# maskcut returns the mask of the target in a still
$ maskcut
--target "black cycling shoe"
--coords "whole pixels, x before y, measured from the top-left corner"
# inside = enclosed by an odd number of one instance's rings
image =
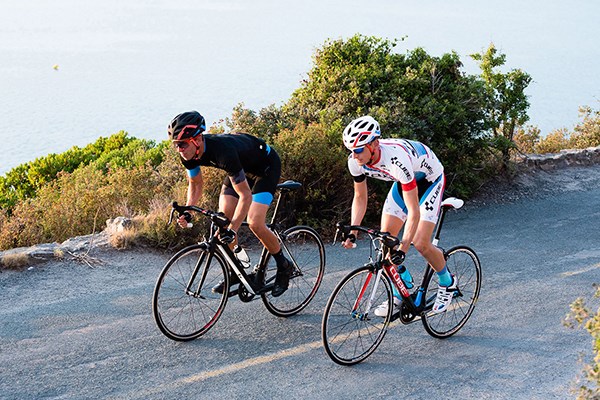
[[[222,280],[220,282],[211,289],[213,293],[222,294],[223,294],[224,290],[225,282],[226,281]],[[236,274],[230,274],[229,285],[230,289],[233,285],[240,283],[240,281]]]
[[[277,297],[281,295],[288,289],[289,285],[289,279],[293,271],[293,267],[287,259],[286,259],[284,264],[280,268],[278,266],[275,280],[274,287],[271,292],[273,297]]]

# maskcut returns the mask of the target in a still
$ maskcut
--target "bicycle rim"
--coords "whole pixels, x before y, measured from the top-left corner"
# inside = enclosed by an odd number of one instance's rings
[[[481,285],[481,268],[479,260],[475,252],[467,247],[461,246],[450,249],[447,253],[447,266],[450,272],[458,282],[458,292],[445,312],[438,314],[434,314],[430,311],[425,313],[422,320],[425,330],[432,336],[438,338],[446,338],[454,334],[463,327],[471,315],[477,302]],[[436,273],[428,273],[429,277],[426,292],[426,297],[429,311],[435,300],[438,286],[438,278]]]
[[[212,287],[224,279],[228,279],[225,263],[219,253],[214,253],[206,270],[206,260],[210,254],[200,245],[193,245],[182,250],[170,259],[159,276],[154,290],[152,307],[155,321],[161,332],[171,339],[178,341],[185,341],[194,339],[206,333],[216,322],[220,316],[226,304],[228,296],[227,290],[222,294],[212,293]],[[205,272],[204,282],[198,293],[194,295],[187,292],[188,284],[192,291],[197,291],[203,272]],[[195,271],[193,281],[189,284]],[[228,287],[227,281],[224,288]]]
[[[309,227],[297,226],[289,229],[283,233],[284,240],[282,244],[283,253],[295,268],[289,282],[289,288],[280,297],[273,297],[270,292],[260,295],[266,307],[272,314],[283,317],[287,317],[296,314],[306,307],[315,296],[321,283],[325,267],[325,252],[323,243],[318,233]],[[271,256],[268,261],[265,278],[266,283],[274,282],[276,271],[276,262]]]
[[[392,313],[391,306],[385,318],[374,316],[374,309],[384,301],[392,302],[392,292],[388,278],[380,279],[374,292],[377,275],[370,266],[364,266],[350,273],[337,285],[329,299],[324,312],[322,323],[322,338],[325,350],[331,359],[335,362],[342,365],[352,365],[363,361],[373,353],[382,341],[387,331]],[[365,309],[372,295],[371,310]]]

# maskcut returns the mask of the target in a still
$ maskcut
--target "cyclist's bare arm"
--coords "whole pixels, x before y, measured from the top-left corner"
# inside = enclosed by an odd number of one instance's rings
[[[407,207],[407,219],[405,224],[401,243],[399,248],[406,254],[410,248],[410,246],[417,231],[420,219],[420,208],[418,194],[418,190],[416,187],[408,191],[403,191],[403,198]]]
[[[351,225],[360,225],[364,216],[365,215],[368,201],[368,193],[367,182],[365,178],[362,182],[354,182],[354,194],[352,206],[351,217]],[[343,244],[343,247],[348,248],[353,248],[354,246],[353,242],[349,239],[346,239]],[[357,231],[352,231],[351,234],[357,235]]]
[[[203,187],[203,181],[202,174],[200,173],[193,177],[188,177],[188,184],[186,205],[197,205],[202,195]],[[184,215],[183,215],[178,218],[177,223],[182,227],[187,227],[188,221],[187,222]]]

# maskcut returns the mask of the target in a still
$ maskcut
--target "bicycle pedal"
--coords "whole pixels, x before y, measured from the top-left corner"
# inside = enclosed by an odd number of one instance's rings
[[[239,291],[238,289],[232,289],[234,290],[230,290],[228,296],[229,297],[237,296]]]
[[[271,292],[275,285],[273,284],[275,283],[269,283],[256,291],[257,294],[261,294]]]

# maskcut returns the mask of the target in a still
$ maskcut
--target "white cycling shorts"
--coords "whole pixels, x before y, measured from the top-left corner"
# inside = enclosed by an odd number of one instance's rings
[[[420,220],[437,223],[438,218],[445,186],[445,177],[442,173],[434,182],[429,182],[423,179],[417,183],[420,208]],[[392,186],[389,192],[383,207],[383,213],[394,216],[406,222],[408,210],[402,196],[402,188],[396,181]]]

